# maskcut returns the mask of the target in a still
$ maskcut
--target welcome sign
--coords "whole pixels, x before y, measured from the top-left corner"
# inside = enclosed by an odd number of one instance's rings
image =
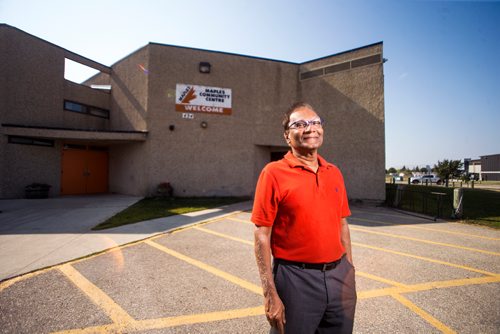
[[[232,103],[231,105],[232,94],[231,89],[225,88],[213,87],[185,84],[176,84],[176,102],[175,107],[176,111],[193,113],[194,112],[198,112],[225,115],[231,115],[232,111]]]

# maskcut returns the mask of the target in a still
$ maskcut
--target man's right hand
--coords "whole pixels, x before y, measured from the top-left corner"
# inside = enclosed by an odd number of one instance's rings
[[[265,297],[265,311],[267,319],[272,327],[278,330],[278,333],[283,334],[285,333],[285,325],[286,321],[285,316],[285,308],[281,300],[276,292],[274,292]]]
[[[265,304],[265,311],[267,319],[272,327],[277,330],[279,334],[284,334],[285,321],[285,308],[278,294],[275,286],[272,271],[270,238],[271,240],[272,227],[264,226],[257,226],[254,234],[255,236],[255,254],[262,284]]]

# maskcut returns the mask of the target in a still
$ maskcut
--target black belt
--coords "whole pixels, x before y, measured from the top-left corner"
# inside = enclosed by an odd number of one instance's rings
[[[341,258],[335,261],[327,263],[307,263],[291,261],[280,259],[274,259],[274,262],[279,265],[290,265],[297,266],[303,269],[314,269],[324,271],[335,269],[336,267],[341,261],[345,254],[341,257]]]

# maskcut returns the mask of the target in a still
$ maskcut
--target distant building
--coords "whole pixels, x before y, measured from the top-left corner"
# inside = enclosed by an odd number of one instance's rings
[[[500,154],[491,155],[481,156],[481,170],[480,172],[482,180],[495,181],[500,181]]]
[[[19,198],[24,196],[24,187],[33,182],[51,184],[51,196],[110,192],[143,196],[154,194],[159,183],[170,182],[176,196],[252,196],[259,173],[265,164],[281,157],[288,149],[284,140],[281,122],[284,111],[294,102],[301,100],[311,103],[325,121],[325,141],[319,153],[342,169],[350,198],[382,201],[385,197],[385,157],[383,43],[377,43],[302,63],[295,63],[206,50],[150,43],[108,67],[5,24],[0,24],[0,198]],[[101,71],[81,85],[64,79],[65,58]]]
[[[477,176],[481,180],[485,180],[496,181],[500,180],[500,154],[493,155],[489,155],[481,156],[480,159],[472,159],[468,158],[464,159],[464,168],[469,175],[473,175]]]
[[[480,179],[481,165],[481,159],[478,159],[464,158],[464,170],[466,174],[470,177],[473,176],[477,178],[475,179]]]

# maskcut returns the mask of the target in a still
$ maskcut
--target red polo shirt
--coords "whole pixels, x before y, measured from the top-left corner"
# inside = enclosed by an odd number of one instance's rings
[[[274,257],[286,260],[311,263],[323,263],[335,261],[341,257],[345,250],[340,240],[341,218],[350,216],[350,212],[343,178],[340,171],[337,167],[318,156],[319,166],[316,174],[294,157],[292,153],[288,152],[283,159],[268,164],[262,171],[257,184],[251,220],[258,226],[272,226],[271,243],[272,252]]]

